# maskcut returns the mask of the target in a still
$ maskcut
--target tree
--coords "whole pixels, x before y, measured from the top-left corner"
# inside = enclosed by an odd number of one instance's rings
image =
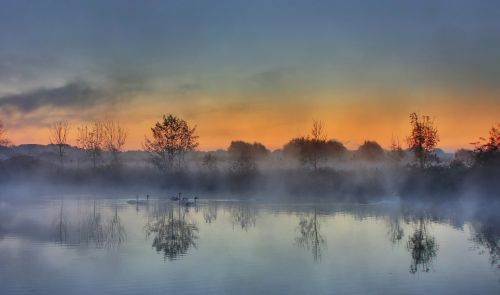
[[[324,157],[324,153],[322,153],[323,148],[326,141],[326,133],[325,135],[322,121],[313,120],[313,125],[311,129],[311,142],[310,149],[308,149],[305,156],[306,162],[309,162],[316,171],[318,164],[318,162]]]
[[[103,123],[100,121],[94,121],[90,126],[84,125],[78,128],[78,136],[76,141],[78,146],[87,152],[92,161],[94,169],[97,167],[97,161],[101,156],[101,154],[104,148],[104,136]]]
[[[388,155],[390,160],[394,162],[394,163],[398,163],[402,161],[405,156],[405,153],[400,144],[399,139],[395,140],[394,141],[394,137],[391,141],[391,144],[389,148],[389,153]]]
[[[311,133],[310,136],[294,138],[284,145],[283,149],[283,153],[288,156],[298,158],[303,165],[310,165],[315,170],[317,169],[319,164],[323,159],[334,158],[340,158],[347,150],[341,142],[334,140],[326,140],[327,136],[324,132],[323,123],[320,121],[313,121],[313,125],[311,129]]]
[[[236,157],[249,157],[253,159],[261,159],[267,156],[270,152],[263,144],[256,142],[252,143],[248,143],[243,141],[232,141],[227,151],[232,155]]]
[[[102,125],[103,125],[103,146],[105,150],[110,152],[113,157],[113,163],[118,165],[119,161],[119,156],[122,151],[126,141],[127,137],[127,130],[121,126],[119,122],[113,121],[104,121]]]
[[[217,170],[217,158],[212,153],[208,153],[204,155],[202,161],[202,166],[208,170],[210,171],[214,171]]]
[[[454,157],[452,163],[454,166],[458,165],[467,167],[471,167],[474,163],[475,159],[474,158],[474,152],[470,150],[464,149],[459,149],[454,153]]]
[[[0,119],[0,146],[6,146],[10,145],[10,142],[5,136],[6,131],[2,121]]]
[[[410,114],[411,134],[407,138],[407,142],[410,149],[413,153],[421,168],[425,168],[430,163],[438,159],[434,153],[434,152],[438,142],[439,142],[439,137],[437,129],[434,125],[434,121],[428,116],[424,115],[420,117],[415,113]]]
[[[232,159],[232,164],[231,168],[235,173],[240,174],[244,174],[252,172],[256,169],[256,161],[265,157],[269,154],[269,151],[263,144],[255,142],[256,143],[249,143],[242,141],[232,141],[228,149],[228,152]]]
[[[368,161],[379,161],[383,159],[385,153],[382,147],[376,142],[367,140],[359,147],[356,153],[360,159]]]
[[[191,128],[186,121],[173,115],[164,116],[162,122],[157,122],[153,128],[151,128],[152,134],[152,138],[150,139],[146,137],[144,145],[144,149],[151,155],[152,163],[162,171],[166,171],[174,167],[176,161],[179,168],[180,168],[186,152],[194,150],[198,145],[198,137],[196,134],[196,127]]]
[[[69,125],[67,121],[58,121],[49,126],[49,139],[51,144],[56,146],[59,158],[60,164],[62,167],[63,163],[63,159],[67,148],[69,147],[67,143],[67,139],[69,131]]]
[[[313,125],[311,129],[311,139],[314,141],[326,141],[326,134],[324,133],[324,129],[322,121],[317,120],[313,120]]]
[[[500,158],[500,124],[497,124],[497,127],[492,127],[489,132],[489,137],[487,138],[480,137],[478,142],[472,143],[475,145],[474,154],[475,160],[478,165],[481,166],[493,163]]]

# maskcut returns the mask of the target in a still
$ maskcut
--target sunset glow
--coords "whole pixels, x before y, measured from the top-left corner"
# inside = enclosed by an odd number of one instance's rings
[[[500,120],[499,54],[494,45],[500,44],[497,32],[498,18],[489,5],[483,3],[462,9],[466,4],[449,7],[448,2],[394,3],[386,10],[374,3],[356,4],[322,3],[266,6],[266,1],[256,1],[249,10],[237,1],[200,4],[195,10],[188,2],[165,3],[154,12],[135,3],[120,2],[119,8],[98,2],[63,5],[57,14],[40,3],[6,5],[0,13],[0,115],[14,144],[49,142],[47,126],[57,120],[68,120],[71,124],[70,142],[75,143],[76,127],[89,121],[114,118],[129,130],[126,149],[140,149],[151,126],[165,114],[171,113],[184,118],[197,127],[201,150],[226,148],[232,140],[258,141],[273,149],[280,148],[291,138],[307,134],[312,120],[323,120],[329,137],[339,140],[353,150],[366,139],[376,140],[386,147],[394,137],[403,141],[408,132],[408,115],[412,112],[427,114],[434,118],[440,132],[440,147],[448,151],[468,146]],[[28,15],[25,20],[13,15]]]

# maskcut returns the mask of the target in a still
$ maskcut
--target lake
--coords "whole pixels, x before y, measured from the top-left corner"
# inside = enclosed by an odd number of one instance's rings
[[[297,204],[224,200],[199,200],[191,206],[180,205],[176,202],[154,199],[135,203],[129,199],[107,199],[84,196],[50,197],[28,202],[0,202],[0,294],[500,294],[500,218],[495,210],[470,209],[472,205],[446,205],[434,206],[385,202],[374,204],[302,203]]]

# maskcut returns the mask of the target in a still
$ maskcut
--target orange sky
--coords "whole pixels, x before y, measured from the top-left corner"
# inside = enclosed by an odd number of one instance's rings
[[[173,113],[184,118],[190,123],[197,126],[201,150],[210,150],[227,147],[231,140],[259,141],[272,149],[279,148],[291,138],[308,134],[312,120],[322,120],[328,137],[340,140],[350,149],[355,149],[365,140],[376,140],[385,147],[389,146],[392,137],[399,138],[402,144],[409,130],[408,115],[414,111],[433,116],[441,138],[439,147],[451,151],[461,147],[470,148],[470,143],[487,134],[489,128],[498,121],[498,103],[493,99],[482,99],[480,103],[470,103],[466,100],[444,98],[426,99],[413,99],[411,102],[388,98],[384,99],[375,98],[370,101],[366,98],[356,99],[354,94],[338,94],[342,99],[330,99],[317,96],[313,104],[304,99],[285,102],[278,99],[272,101],[256,100],[251,102],[229,101],[214,103],[209,99],[194,100],[190,103],[162,101],[152,97],[134,100],[115,110],[106,109],[98,110],[103,113],[99,118],[112,118],[120,121],[128,130],[129,134],[126,149],[141,149],[145,134],[149,136],[149,128],[164,114]],[[46,127],[40,128],[35,124],[16,127],[9,130],[8,136],[15,144],[28,143],[48,143],[48,131]],[[65,114],[73,127],[70,137],[70,142],[75,145],[76,127],[83,122],[75,117],[84,114],[83,110],[71,120],[72,114]],[[61,111],[53,111],[51,118],[56,119],[61,116]],[[148,105],[144,100],[156,101]]]

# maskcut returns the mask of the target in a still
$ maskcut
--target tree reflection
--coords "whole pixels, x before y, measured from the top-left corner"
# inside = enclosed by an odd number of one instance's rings
[[[109,247],[114,247],[120,245],[126,238],[126,232],[124,227],[118,214],[118,207],[115,207],[115,214],[110,219],[106,227],[105,236],[105,245]]]
[[[179,255],[186,255],[189,249],[196,246],[198,227],[193,223],[188,222],[186,219],[186,211],[182,212],[180,207],[175,208],[163,205],[159,206],[159,210],[156,210],[155,216],[146,224],[145,229],[147,237],[154,235],[152,246],[156,249],[157,252],[163,252],[166,259],[172,260],[176,259]]]
[[[387,229],[387,234],[389,238],[389,241],[394,245],[395,245],[399,244],[404,236],[404,230],[402,226],[399,218],[390,216],[387,221],[387,223],[388,231]]]
[[[68,227],[66,219],[66,217],[63,210],[64,208],[64,202],[62,199],[59,214],[59,215],[56,228],[56,242],[60,244],[64,244],[67,242],[68,236]]]
[[[472,236],[471,240],[479,247],[483,249],[483,253],[488,253],[490,262],[493,267],[500,269],[500,217],[492,216],[488,216],[480,221],[476,221],[470,224],[471,234]]]
[[[427,227],[427,221],[424,217],[420,217],[417,221],[417,225],[413,234],[409,236],[407,244],[407,248],[410,252],[412,261],[410,267],[410,273],[424,272],[428,272],[432,266],[433,260],[435,259],[439,247],[435,241],[435,238],[431,236],[428,232]]]
[[[93,211],[92,213],[83,224],[81,234],[81,240],[87,244],[94,243],[98,247],[104,246],[105,238],[105,232],[101,214],[97,207],[96,201],[94,199],[93,204]]]
[[[81,245],[83,244],[88,246],[93,245],[97,247],[114,247],[118,246],[126,240],[126,231],[118,214],[118,207],[115,207],[113,215],[105,221],[96,201],[94,200],[91,214],[82,218],[74,226],[70,226],[66,219],[63,203],[62,202],[57,219],[58,221],[56,227],[57,237],[56,241],[61,244]]]
[[[245,204],[237,204],[239,205],[230,208],[230,215],[233,226],[237,225],[243,230],[248,231],[249,228],[256,225],[256,219],[258,214],[258,210],[256,207]]]
[[[210,223],[214,222],[217,218],[218,207],[217,202],[210,202],[205,206],[202,208],[203,217],[206,223]]]
[[[320,232],[320,223],[318,219],[318,214],[316,208],[313,214],[306,216],[301,217],[297,229],[299,236],[295,240],[295,244],[300,247],[304,248],[311,251],[314,261],[320,261],[322,256],[322,249],[326,246],[326,242]]]

